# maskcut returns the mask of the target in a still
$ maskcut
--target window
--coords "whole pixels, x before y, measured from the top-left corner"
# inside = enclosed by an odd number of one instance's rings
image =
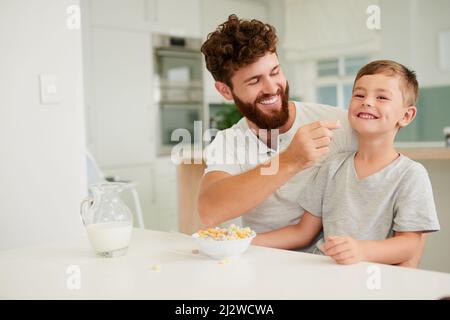
[[[353,83],[355,77],[359,69],[369,61],[369,56],[358,56],[346,57],[342,56],[337,58],[320,60],[317,61],[317,73],[316,88],[315,92],[316,96],[316,101],[319,103],[342,107],[346,109],[351,99]]]

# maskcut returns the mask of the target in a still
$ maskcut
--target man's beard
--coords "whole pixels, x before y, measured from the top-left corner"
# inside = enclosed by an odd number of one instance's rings
[[[285,91],[280,86],[276,94],[280,96],[281,102],[281,109],[278,111],[270,111],[270,113],[267,113],[259,109],[257,105],[260,101],[269,98],[274,95],[261,94],[257,97],[253,103],[246,103],[241,100],[232,92],[233,97],[236,105],[241,114],[254,124],[261,129],[267,129],[267,130],[279,128],[286,124],[289,118],[289,86],[287,82]]]

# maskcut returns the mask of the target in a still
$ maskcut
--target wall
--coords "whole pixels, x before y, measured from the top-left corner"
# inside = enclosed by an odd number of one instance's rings
[[[418,115],[414,123],[399,134],[397,140],[406,141],[443,141],[442,127],[450,125],[450,103],[448,99],[450,82],[450,70],[443,70],[439,64],[439,54],[438,37],[440,31],[450,30],[450,1],[446,0],[429,1],[421,0],[402,0],[394,1],[382,0],[381,5],[382,19],[382,28],[381,32],[382,44],[381,50],[375,54],[373,58],[384,58],[397,60],[415,70],[421,91],[418,106]]]
[[[450,273],[450,257],[449,253],[450,235],[450,199],[449,195],[450,175],[450,161],[421,161],[428,171],[432,185],[436,207],[440,223],[441,229],[439,232],[431,234],[428,239],[421,265],[423,269],[435,270]]]
[[[81,39],[79,30],[68,30],[66,26],[67,15],[66,10],[69,5],[78,5],[78,0],[38,0],[34,1],[20,0],[1,0],[0,5],[0,91],[0,165],[0,249],[29,245],[42,241],[59,241],[81,234],[83,230],[79,214],[79,203],[85,195],[85,178],[83,92],[81,66]],[[56,105],[44,105],[40,103],[38,74],[49,73],[58,75],[60,103]]]

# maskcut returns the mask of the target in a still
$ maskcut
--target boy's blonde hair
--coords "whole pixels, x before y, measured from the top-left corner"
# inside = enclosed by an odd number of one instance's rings
[[[355,82],[362,77],[366,75],[384,74],[390,76],[400,76],[401,82],[400,88],[402,92],[404,102],[406,106],[415,106],[418,98],[419,92],[418,87],[419,87],[415,72],[407,68],[403,65],[394,61],[390,60],[377,60],[372,62],[371,62],[360,69],[355,79]]]

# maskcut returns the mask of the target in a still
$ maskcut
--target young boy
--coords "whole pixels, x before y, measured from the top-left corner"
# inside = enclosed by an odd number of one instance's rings
[[[359,71],[354,82],[353,93],[348,112],[349,123],[358,135],[358,152],[337,154],[322,165],[308,187],[298,198],[298,202],[306,211],[298,224],[258,235],[252,244],[289,249],[307,246],[323,228],[324,238],[316,243],[315,252],[319,253],[318,249],[341,264],[351,264],[362,260],[381,263],[417,266],[418,262],[413,260],[421,253],[422,237],[424,233],[436,231],[440,228],[434,204],[431,184],[426,169],[420,164],[398,153],[394,147],[394,140],[398,130],[412,122],[416,114],[416,102],[418,94],[418,84],[415,73],[398,63],[388,60],[380,60],[369,63]]]

